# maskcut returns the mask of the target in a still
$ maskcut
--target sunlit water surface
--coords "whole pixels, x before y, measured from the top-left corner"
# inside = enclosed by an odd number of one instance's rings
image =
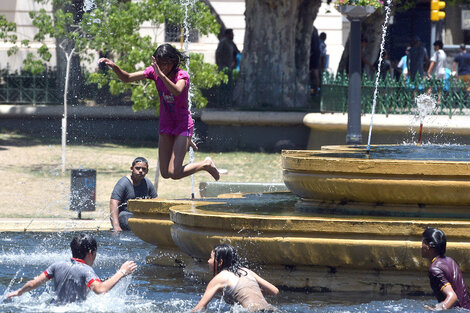
[[[123,262],[129,259],[135,260],[139,267],[134,274],[123,279],[108,293],[103,295],[90,294],[85,302],[60,306],[49,304],[54,295],[51,281],[34,291],[8,301],[3,301],[5,293],[19,288],[28,280],[41,273],[53,262],[69,258],[70,252],[69,243],[74,234],[68,233],[0,233],[0,293],[1,297],[0,312],[163,312],[167,313],[188,312],[196,305],[203,293],[206,285],[188,277],[184,277],[181,270],[165,268],[145,264],[145,258],[155,247],[141,241],[131,233],[115,236],[107,232],[94,233],[98,243],[98,253],[94,266],[96,272],[102,280],[113,275]],[[349,294],[296,292],[281,290],[280,295],[267,299],[283,312],[425,312],[422,305],[436,303],[433,299],[426,297],[402,299],[398,297],[384,296],[353,292]],[[220,293],[210,304],[208,312],[244,312],[241,308],[229,306],[222,301]]]
[[[371,147],[370,154],[368,158],[365,153],[365,149],[360,149],[361,147],[356,151],[344,152],[339,151],[319,153],[312,153],[311,156],[317,156],[337,158],[380,159],[409,160],[422,160],[445,161],[451,161],[470,162],[470,145],[432,144],[424,144],[420,146],[413,144],[408,144],[406,145],[383,145]]]

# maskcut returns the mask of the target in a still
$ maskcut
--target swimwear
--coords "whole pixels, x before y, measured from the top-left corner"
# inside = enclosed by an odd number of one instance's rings
[[[246,276],[242,268],[242,276],[239,277],[238,281],[234,287],[225,292],[224,296],[224,300],[228,303],[232,304],[236,302],[240,303],[244,308],[248,309],[249,312],[277,312],[276,308],[269,304],[265,299],[260,288],[256,278],[247,271]]]

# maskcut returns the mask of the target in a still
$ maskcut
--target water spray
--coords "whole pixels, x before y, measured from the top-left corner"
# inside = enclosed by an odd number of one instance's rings
[[[368,141],[366,151],[366,157],[369,158],[370,156],[370,146],[373,124],[373,118],[375,111],[377,99],[378,86],[383,58],[383,53],[385,49],[385,39],[390,19],[391,9],[392,0],[387,0],[385,7],[386,13],[384,23],[382,26],[382,32],[380,50],[378,64],[378,72],[376,75],[375,84],[375,88],[373,98],[371,117],[369,130]]]
[[[4,292],[2,296],[0,298],[0,303],[1,303],[5,302],[7,295],[8,295],[11,288],[16,279],[17,279],[18,275],[22,269],[22,267],[19,269],[18,269],[14,276],[11,280]]]
[[[433,112],[436,107],[436,99],[430,95],[426,94],[421,94],[415,98],[416,103],[420,122],[419,136],[418,139],[417,146],[421,146],[422,138],[423,125],[425,117]]]
[[[188,21],[189,19],[189,14],[190,6],[193,7],[195,3],[195,0],[185,0],[181,3],[184,5],[185,9],[184,19],[181,39],[185,38],[184,39],[184,49],[185,53],[188,57],[186,60],[186,67],[189,74],[189,37],[190,33],[189,26],[190,26]],[[192,85],[190,85],[188,93],[188,109],[191,115],[192,103]],[[194,149],[190,144],[189,151],[189,163],[194,163]],[[191,176],[191,199],[194,199],[194,173]],[[193,138],[195,131],[195,126],[193,129]]]

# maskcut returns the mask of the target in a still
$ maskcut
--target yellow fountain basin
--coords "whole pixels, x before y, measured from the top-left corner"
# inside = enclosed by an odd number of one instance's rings
[[[128,205],[129,210],[134,213],[134,217],[129,219],[129,226],[136,236],[149,243],[159,247],[176,248],[176,247],[171,237],[170,228],[173,224],[169,217],[169,208],[175,205],[191,203],[189,200],[172,200],[150,199],[142,199],[140,200],[129,200]]]
[[[284,181],[289,190],[306,200],[316,200],[342,202],[357,202],[374,204],[408,204],[421,208],[425,206],[438,206],[445,210],[452,206],[460,207],[460,209],[470,209],[470,162],[460,162],[407,160],[367,159],[345,158],[326,156],[332,151],[331,150],[311,151],[282,151],[282,162],[284,170]],[[343,149],[342,153],[347,153],[347,149]]]
[[[296,197],[289,193],[269,194],[239,194],[234,197],[227,195],[227,199],[211,199],[199,201],[137,200],[129,207],[135,212],[140,211],[132,220],[132,228],[141,239],[158,244],[156,249],[146,260],[152,264],[185,266],[185,271],[199,275],[207,271],[206,262],[214,245],[225,241],[236,246],[242,258],[247,260],[265,276],[280,286],[318,290],[346,291],[357,288],[366,291],[392,293],[409,293],[422,292],[429,289],[426,272],[428,262],[420,257],[421,233],[428,226],[438,227],[444,230],[449,238],[448,255],[456,259],[464,272],[470,269],[470,221],[460,219],[444,220],[428,218],[384,217],[365,216],[327,215],[296,206]],[[171,227],[161,222],[164,209],[170,216]],[[168,254],[168,235],[174,244],[172,252],[180,251],[178,255]],[[285,209],[281,209],[284,195],[290,199]],[[148,222],[155,218],[155,223]]]
[[[216,212],[210,210],[211,205],[193,204],[170,207],[170,215],[174,225],[171,230],[173,240],[181,250],[192,257],[204,259],[208,257],[213,246],[223,241],[229,242],[240,248],[240,253],[250,261],[260,264],[298,266],[326,266],[353,269],[396,270],[413,271],[424,270],[426,262],[421,257],[420,252],[422,231],[429,225],[439,225],[451,239],[463,241],[449,243],[449,249],[455,252],[461,251],[463,255],[470,252],[470,221],[452,221],[440,222],[431,219],[423,220],[410,220],[402,218],[349,217],[345,216],[331,217],[312,214],[311,216],[277,216]],[[464,260],[461,267],[470,269],[470,260]]]

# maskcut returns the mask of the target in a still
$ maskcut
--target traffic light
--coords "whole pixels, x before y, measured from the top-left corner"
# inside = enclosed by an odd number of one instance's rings
[[[430,17],[431,21],[437,21],[441,20],[445,18],[445,12],[441,11],[442,10],[445,8],[446,4],[444,1],[435,0],[431,0],[431,12]]]

